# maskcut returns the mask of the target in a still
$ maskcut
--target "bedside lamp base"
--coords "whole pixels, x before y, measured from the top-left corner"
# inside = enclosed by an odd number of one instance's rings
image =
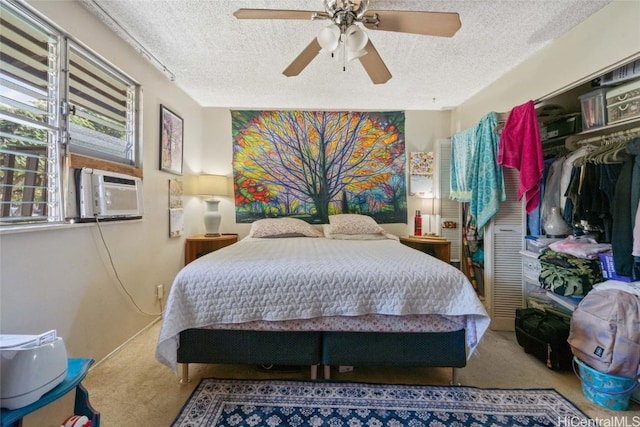
[[[220,201],[213,199],[205,199],[206,206],[206,210],[204,214],[205,236],[209,237],[216,236],[220,236],[219,228],[221,221],[221,215],[218,210],[218,205]]]

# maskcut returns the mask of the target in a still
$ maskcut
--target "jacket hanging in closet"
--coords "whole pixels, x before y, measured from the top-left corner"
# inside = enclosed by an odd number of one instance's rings
[[[616,184],[613,207],[612,249],[616,273],[625,276],[633,276],[634,262],[633,253],[633,234],[634,222],[640,196],[640,138],[635,138],[627,143],[626,150],[630,155],[624,163]]]

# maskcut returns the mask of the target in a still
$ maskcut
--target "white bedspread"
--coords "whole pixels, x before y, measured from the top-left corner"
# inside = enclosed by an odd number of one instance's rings
[[[295,237],[297,238],[263,239],[246,238],[237,243],[206,255],[185,266],[176,276],[168,298],[155,356],[160,362],[175,368],[179,332],[191,328],[198,328],[217,323],[240,323],[259,320],[274,321],[296,319],[308,319],[326,316],[355,316],[367,314],[405,315],[410,314],[440,314],[454,316],[463,316],[468,330],[477,332],[466,337],[470,356],[489,325],[489,317],[470,283],[461,271],[437,259],[403,245],[394,239],[361,241]]]

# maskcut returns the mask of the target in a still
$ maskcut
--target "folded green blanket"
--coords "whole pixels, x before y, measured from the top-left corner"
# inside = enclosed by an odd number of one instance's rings
[[[560,295],[569,297],[574,296],[584,296],[591,290],[594,284],[599,283],[603,281],[601,266],[599,262],[600,261],[580,258],[568,254],[547,250],[540,255],[541,271],[539,278],[540,285],[545,289],[550,290]]]

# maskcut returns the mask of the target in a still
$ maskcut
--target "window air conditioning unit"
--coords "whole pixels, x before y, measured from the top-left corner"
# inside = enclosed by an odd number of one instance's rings
[[[78,191],[78,200],[80,220],[85,221],[99,219],[109,220],[122,219],[138,219],[143,217],[143,203],[142,182],[140,178],[128,175],[88,168],[77,170],[76,179],[76,184]]]

